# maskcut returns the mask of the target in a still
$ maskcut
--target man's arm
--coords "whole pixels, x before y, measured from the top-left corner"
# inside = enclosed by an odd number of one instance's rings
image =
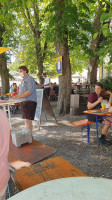
[[[26,91],[25,93],[19,95],[19,94],[12,97],[10,97],[16,99],[20,98],[24,98],[30,96],[32,93],[30,91]]]
[[[46,86],[50,86],[50,83],[43,85],[42,86],[42,87]]]

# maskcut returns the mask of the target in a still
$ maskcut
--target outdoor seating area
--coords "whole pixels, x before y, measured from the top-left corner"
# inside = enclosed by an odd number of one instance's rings
[[[76,145],[78,154],[80,147],[80,152],[83,157],[84,148],[88,148],[91,154],[91,149],[95,151],[95,145],[97,149],[101,146],[99,144],[99,131],[98,122],[100,121],[97,116],[102,116],[100,117],[104,119],[110,117],[112,114],[107,109],[101,110],[103,109],[84,110],[80,116],[70,114],[69,122],[66,117],[66,121],[61,122],[62,116],[57,115],[56,110],[56,101],[50,104],[50,103],[45,94],[44,93],[38,101],[38,102],[42,102],[42,109],[39,105],[40,115],[39,119],[41,122],[39,125],[39,129],[37,129],[37,123],[34,129],[33,141],[29,141],[29,135],[27,136],[25,131],[21,126],[23,122],[22,121],[18,127],[18,120],[15,119],[20,117],[21,107],[15,115],[12,115],[9,119],[11,127],[10,149],[8,159],[10,172],[11,176],[8,185],[7,198],[16,198],[16,195],[25,190],[43,183],[59,179],[59,180],[74,177],[88,177],[92,176],[95,177],[99,177],[100,175],[96,168],[100,169],[100,164],[96,165],[95,169],[97,173],[91,174],[92,173],[90,169],[86,171],[85,168],[87,167],[86,164],[81,166],[81,161],[85,159],[81,157],[80,164],[77,165],[78,161],[74,154],[76,151]],[[75,104],[79,105],[79,98],[78,94],[73,94],[71,101],[71,106]],[[10,105],[13,105],[17,103],[16,101],[7,102],[1,104],[4,109],[7,109],[4,107],[8,106],[8,115],[10,115]],[[61,148],[65,150],[60,153],[60,148],[57,144],[59,139],[58,138],[64,139],[66,145],[64,149],[63,144]],[[96,117],[96,122],[91,121],[86,119],[85,115],[89,113],[96,116]],[[43,90],[41,89],[37,89],[38,94],[42,94]],[[111,155],[111,145],[107,151]],[[71,151],[71,141],[74,144],[72,148],[75,150]],[[60,135],[63,129],[64,126],[65,128],[64,134]],[[13,128],[19,129],[20,131],[17,130],[13,131]],[[52,140],[55,141],[55,145],[52,144]],[[69,151],[69,157],[67,154],[67,148]],[[109,177],[107,176],[105,171],[105,178]],[[87,155],[86,159],[91,158]],[[44,136],[40,137],[41,133]],[[45,141],[47,137],[47,144]],[[100,159],[100,155],[98,155],[99,160]],[[92,169],[94,172],[94,165]],[[13,187],[15,187],[15,193],[13,188]],[[69,129],[66,129],[68,125]],[[69,139],[70,141],[70,147],[69,144]],[[18,102],[21,103],[22,100]],[[94,126],[94,131],[92,130]],[[45,139],[43,143],[43,138]],[[88,159],[88,164],[90,161]],[[49,138],[51,139],[49,142]],[[111,163],[111,156],[110,161]]]
[[[110,200],[112,197],[112,46],[112,1],[90,1],[42,0],[22,0],[2,0],[0,3],[0,100],[0,200],[101,200]]]
[[[83,140],[81,140],[81,126],[87,127],[87,121],[85,118],[85,114],[81,115],[82,121],[78,120],[80,116],[75,116],[69,115],[65,121],[64,117],[61,123],[60,118],[55,112],[59,125],[52,121],[52,118],[46,120],[43,112],[42,114],[42,118],[40,130],[41,130],[41,135],[36,126],[34,129],[35,131],[34,136],[34,140],[32,144],[22,145],[21,148],[16,148],[11,142],[9,158],[10,160],[11,177],[11,181],[10,187],[12,191],[10,192],[13,199],[17,192],[19,196],[20,191],[26,191],[26,189],[31,187],[35,185],[39,185],[42,183],[50,181],[64,178],[69,177],[91,177],[89,176],[98,177],[103,177],[107,178],[111,177],[109,170],[106,173],[104,166],[101,170],[100,166],[103,162],[107,163],[111,163],[111,157],[108,159],[111,154],[111,147],[107,147],[109,148],[99,146],[100,150],[105,148],[105,156],[107,156],[105,161],[100,158],[101,154],[98,153],[97,149],[96,128],[95,123],[90,123],[91,127],[90,140],[90,145],[88,145],[87,132],[86,128],[83,129]],[[15,118],[20,114],[18,114],[12,117],[12,125],[16,128]],[[93,151],[95,153],[92,155],[96,155],[99,157],[90,157],[90,155]],[[56,106],[56,102],[52,102],[54,113],[55,111],[54,103]],[[16,189],[15,193],[12,187],[12,181]],[[31,160],[34,159],[33,162],[27,159],[28,155],[30,155]],[[47,157],[47,153],[45,156],[45,152],[48,153],[48,148],[50,150],[50,154]],[[47,147],[47,149],[41,153],[42,149]],[[71,126],[70,124],[73,119],[74,121]],[[34,150],[33,143],[36,148]],[[23,128],[20,125],[19,129]],[[46,157],[41,158],[41,155]],[[34,154],[33,152],[33,151],[37,150]],[[61,138],[60,136],[60,133],[62,134]],[[100,175],[104,173],[104,176]],[[85,158],[82,156],[85,155]],[[56,137],[60,137],[59,139]],[[37,147],[35,146],[37,143]],[[102,151],[102,155],[104,154]],[[79,154],[80,151],[80,157]]]

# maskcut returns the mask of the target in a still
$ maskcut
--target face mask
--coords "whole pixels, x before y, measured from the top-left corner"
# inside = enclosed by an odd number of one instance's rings
[[[24,78],[24,75],[22,71],[20,74],[20,77]]]

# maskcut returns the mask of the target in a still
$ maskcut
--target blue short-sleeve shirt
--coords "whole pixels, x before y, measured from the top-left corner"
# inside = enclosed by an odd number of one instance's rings
[[[36,83],[33,77],[28,74],[22,81],[20,86],[19,89],[19,94],[22,94],[26,92],[26,91],[30,91],[31,93],[31,95],[25,98],[27,102],[28,101],[33,101],[37,102],[36,87]]]

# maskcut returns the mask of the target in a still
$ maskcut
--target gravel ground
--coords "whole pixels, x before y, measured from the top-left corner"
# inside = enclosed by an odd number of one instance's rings
[[[88,176],[97,177],[101,177],[105,178],[112,179],[112,146],[98,145],[97,146],[96,131],[95,124],[91,124],[90,139],[90,144],[87,143],[87,134],[85,129],[84,128],[83,135],[83,142],[81,139],[81,128],[79,127],[75,127],[71,126],[70,122],[84,119],[87,117],[84,115],[75,115],[77,116],[69,115],[61,115],[59,116],[56,111],[56,102],[52,102],[52,105],[51,103],[53,109],[58,123],[56,124],[54,119],[52,118],[48,118],[47,121],[43,112],[42,114],[41,121],[40,130],[39,130],[37,121],[34,121],[33,138],[38,141],[55,149],[56,153],[52,156],[61,156],[67,160],[78,168],[82,171]],[[22,119],[21,118],[20,109],[19,112],[14,115],[16,116],[12,116],[12,122],[13,130],[16,130],[24,128],[24,123]],[[101,133],[102,126],[100,123],[99,126],[99,136]],[[111,131],[109,131],[108,135],[108,139],[112,140],[110,135]],[[13,183],[12,182],[12,187],[14,187]]]

